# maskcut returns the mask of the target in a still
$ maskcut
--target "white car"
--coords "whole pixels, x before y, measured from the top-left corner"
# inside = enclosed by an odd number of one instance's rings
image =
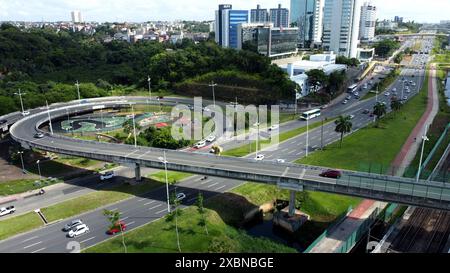
[[[392,91],[395,92],[397,91],[397,88],[393,88]]]
[[[280,127],[278,126],[280,125],[274,124],[276,125],[273,125],[267,129],[270,131],[275,130]]]
[[[183,193],[179,193],[175,195],[177,196],[175,197],[177,201],[181,201],[186,198],[186,195]]]
[[[23,113],[22,111],[22,116],[26,116],[30,114],[30,112],[28,111],[24,111]]]
[[[216,138],[216,136],[215,135],[211,135],[207,137],[206,140],[208,142],[213,142]]]
[[[356,116],[352,114],[353,115],[349,115],[349,118],[352,119]]]
[[[386,91],[385,96],[390,96],[390,94],[391,93],[387,92]]]
[[[110,179],[114,177],[114,173],[113,171],[110,171],[106,172],[100,176],[100,180],[102,180],[102,181]]]
[[[86,224],[82,224],[75,227],[71,230],[70,229],[69,233],[66,235],[71,238],[77,237],[84,234],[89,232],[90,231],[88,226]]]
[[[200,141],[194,145],[195,146],[193,147],[198,149],[206,146],[206,142],[207,141],[203,140],[201,141]]]
[[[83,223],[81,219],[76,219],[69,223],[64,226],[63,231],[67,231],[71,230],[76,227],[80,225],[83,225]]]
[[[276,159],[276,162],[279,163],[285,163],[285,160],[283,159]]]
[[[264,159],[264,155],[262,154],[258,154],[254,159],[258,161],[262,161]]]
[[[3,216],[14,213],[15,212],[15,208],[14,206],[10,206],[8,207],[4,207],[0,208],[0,216]]]

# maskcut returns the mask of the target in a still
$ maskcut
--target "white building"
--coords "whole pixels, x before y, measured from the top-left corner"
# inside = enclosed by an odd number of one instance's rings
[[[71,12],[72,22],[75,23],[80,23],[84,22],[82,17],[81,12],[76,10],[77,11],[73,11]]]
[[[357,56],[357,51],[359,31],[360,13],[360,0],[325,0],[324,15],[323,50],[332,51],[336,52],[339,56],[343,56],[353,58]]]
[[[372,3],[369,2],[365,2],[361,9],[360,27],[359,38],[361,40],[369,41],[373,40],[375,36],[376,18],[376,7],[370,4]]]
[[[296,23],[300,30],[299,42],[303,48],[311,47],[315,44],[317,45],[321,44],[322,40],[323,26],[323,16],[324,0],[291,0],[291,23]]]

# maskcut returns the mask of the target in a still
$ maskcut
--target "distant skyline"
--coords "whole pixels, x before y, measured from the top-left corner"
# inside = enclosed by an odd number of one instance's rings
[[[109,22],[117,21],[121,22],[125,21],[130,22],[187,20],[214,20],[214,12],[219,4],[232,4],[234,9],[248,9],[255,8],[258,3],[263,8],[275,8],[279,4],[290,9],[290,0],[231,0],[227,1],[209,0],[169,0],[165,1],[151,0],[79,0],[75,1],[71,0],[0,0],[0,21],[71,21],[70,11],[79,10],[86,21]],[[441,20],[450,20],[450,0],[371,0],[370,2],[378,7],[377,17],[381,20],[386,19],[392,19],[397,15],[403,17],[405,21],[412,20],[419,22],[426,22],[435,23]]]

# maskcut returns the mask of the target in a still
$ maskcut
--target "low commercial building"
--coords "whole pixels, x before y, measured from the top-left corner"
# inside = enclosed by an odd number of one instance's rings
[[[255,50],[260,54],[264,55],[270,58],[274,58],[285,57],[289,55],[297,54],[298,50],[297,48],[298,40],[298,28],[274,28],[272,23],[266,23],[260,24],[238,24],[238,49],[246,48]]]
[[[369,62],[373,60],[375,53],[375,48],[358,48],[357,51],[357,59],[361,62]]]

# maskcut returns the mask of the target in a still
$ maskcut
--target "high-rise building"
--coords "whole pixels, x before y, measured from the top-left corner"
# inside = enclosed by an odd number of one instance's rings
[[[280,27],[285,28],[289,27],[289,10],[281,7],[281,3],[280,5],[279,3],[278,8],[270,9],[270,23],[271,21],[274,25],[274,27]]]
[[[215,34],[215,39],[218,44],[223,47],[237,48],[238,44],[237,40],[238,30],[238,24],[243,23],[248,23],[248,10],[233,10],[231,5],[227,4],[225,5],[219,5],[219,9],[216,11]]]
[[[300,30],[299,35],[299,42],[300,46],[306,48],[311,46],[314,44],[320,44],[322,39],[323,19],[323,14],[324,0],[291,0],[291,9],[290,7],[291,14],[290,19],[291,23],[296,23]]]
[[[361,7],[360,0],[325,0],[324,11],[323,50],[333,51],[338,55],[352,58],[356,58],[357,54],[357,51],[360,21]]]
[[[399,23],[403,23],[403,17],[395,16],[394,18],[394,22]]]
[[[253,23],[264,23],[268,22],[269,18],[269,14],[267,10],[268,9],[261,9],[259,4],[258,4],[256,9],[251,9],[250,14],[250,22]]]
[[[373,40],[375,36],[376,18],[376,7],[372,5],[368,2],[365,2],[361,8],[360,26],[359,39],[368,41]]]
[[[73,11],[71,12],[72,22],[75,23],[79,23],[83,22],[83,19],[80,11]]]

